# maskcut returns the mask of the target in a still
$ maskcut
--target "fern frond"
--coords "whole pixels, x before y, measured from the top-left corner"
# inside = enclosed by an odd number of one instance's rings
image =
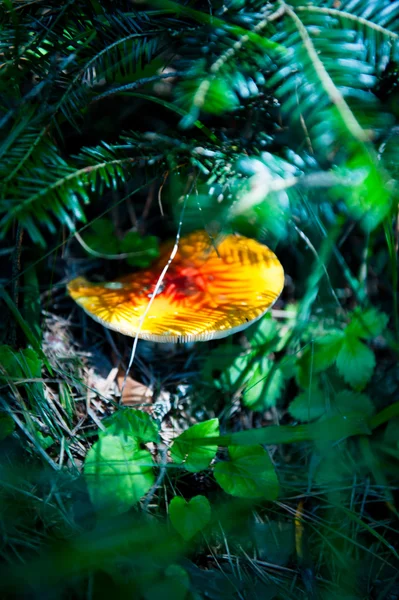
[[[41,139],[40,146],[35,149],[34,159],[25,164],[17,180],[14,179],[4,185],[0,202],[0,212],[3,216],[0,221],[0,235],[5,235],[15,218],[25,228],[34,242],[44,246],[45,242],[39,226],[44,225],[52,234],[56,231],[54,220],[74,231],[75,227],[75,220],[85,221],[83,206],[89,202],[91,193],[102,193],[104,188],[116,187],[126,179],[127,168],[137,161],[136,158],[115,152],[111,147],[92,148],[82,152],[75,160],[75,164],[70,164],[60,157],[56,149],[49,139]],[[41,160],[37,159],[40,150]]]
[[[318,147],[328,152],[342,134],[342,126],[358,141],[367,141],[368,135],[358,122],[368,104],[371,116],[377,105],[377,99],[369,92],[376,82],[372,67],[364,59],[365,47],[357,41],[354,32],[329,30],[325,28],[322,32],[314,27],[306,27],[292,9],[287,7],[287,14],[293,23],[290,28],[286,23],[284,31],[274,36],[280,41],[285,40],[285,44],[290,48],[290,52],[277,62],[278,70],[269,80],[268,84],[281,103],[281,109],[293,122],[303,123],[312,140],[317,140]],[[362,108],[355,117],[356,103],[360,99]],[[345,58],[349,46],[351,50],[350,58]],[[313,128],[318,129],[313,136]],[[341,123],[337,122],[337,114]]]
[[[383,72],[386,68],[390,60],[398,61],[399,55],[399,1],[375,0],[365,2],[364,0],[348,0],[340,4],[339,8],[334,7],[334,3],[317,2],[307,6],[301,6],[297,8],[306,23],[310,23],[319,17],[324,24],[328,23],[329,27],[334,27],[337,31],[343,28],[355,31],[359,40],[364,44],[366,51],[365,58],[374,68],[377,74]]]

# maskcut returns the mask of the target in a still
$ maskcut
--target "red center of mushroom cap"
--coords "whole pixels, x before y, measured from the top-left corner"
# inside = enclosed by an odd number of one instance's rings
[[[187,268],[176,269],[175,272],[166,273],[164,280],[163,290],[164,296],[169,296],[172,300],[177,302],[182,301],[187,297],[191,297],[200,294],[206,293],[206,282],[199,269],[191,267],[185,267]]]
[[[178,250],[159,285],[159,278],[171,255],[173,244],[168,243],[161,247],[160,257],[151,268],[123,277],[116,281],[102,284],[92,284],[83,278],[78,278],[68,283],[69,294],[93,317],[108,327],[129,335],[156,341],[190,341],[220,338],[245,328],[270,308],[281,292],[284,281],[283,269],[276,256],[265,246],[253,240],[241,236],[229,235],[216,242],[217,252],[206,231],[198,231],[181,238]]]

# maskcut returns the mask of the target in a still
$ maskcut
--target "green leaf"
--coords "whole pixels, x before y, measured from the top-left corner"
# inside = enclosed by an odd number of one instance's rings
[[[296,419],[300,421],[311,421],[316,419],[330,417],[336,415],[349,415],[357,412],[365,417],[371,416],[374,412],[374,407],[369,397],[366,395],[344,390],[340,392],[334,397],[330,399],[316,386],[298,395],[290,405],[289,410],[290,414]]]
[[[223,373],[220,379],[223,387],[229,390],[236,388],[239,384],[244,382],[244,379],[250,378],[255,371],[257,366],[254,360],[256,353],[250,352],[251,353],[242,354],[236,357],[234,361]]]
[[[344,340],[344,333],[340,331],[335,331],[325,335],[324,337],[307,346],[297,363],[297,380],[300,385],[305,388],[312,384],[313,375],[325,370],[335,362]]]
[[[43,435],[40,431],[36,431],[36,436],[42,448],[46,450],[54,444],[54,438],[48,435]]]
[[[206,446],[196,445],[193,443],[196,439],[201,438],[215,437],[219,435],[219,420],[216,418],[195,425],[186,430],[174,440],[171,450],[171,457],[173,461],[180,464],[184,463],[185,468],[189,471],[196,472],[206,469],[214,458],[217,451],[217,445]]]
[[[370,379],[373,373],[375,365],[375,356],[371,349],[368,347],[356,337],[352,336],[347,336],[338,354],[336,363],[339,372],[347,383],[356,389],[361,390]]]
[[[343,390],[336,395],[332,407],[331,414],[338,414],[345,415],[352,414],[357,412],[367,418],[372,416],[375,411],[374,405],[368,395],[356,393],[348,390]]]
[[[279,339],[278,337],[276,321],[272,319],[270,312],[247,330],[246,335],[249,340],[251,347],[255,348],[259,346],[264,346],[266,345],[271,347],[275,346]]]
[[[104,422],[107,428],[105,432],[100,433],[100,437],[106,435],[123,435],[128,438],[135,438],[140,443],[152,442],[157,443],[159,440],[159,428],[150,416],[145,412],[129,408],[123,408],[114,413],[111,417]]]
[[[386,327],[389,319],[388,315],[379,311],[374,308],[371,308],[363,311],[359,308],[353,312],[350,324],[347,327],[345,331],[346,335],[355,336],[367,339],[371,339],[381,334]]]
[[[84,473],[92,503],[97,511],[113,514],[119,514],[127,511],[150,489],[154,482],[153,465],[151,454],[146,450],[140,450],[135,439],[125,440],[113,435],[106,435],[93,445],[89,451],[85,460]]]
[[[313,385],[304,392],[298,395],[289,405],[289,412],[292,417],[297,420],[306,422],[318,419],[326,413],[326,397],[317,385]]]
[[[131,256],[127,258],[127,263],[130,265],[140,267],[148,267],[159,255],[159,247],[158,238],[154,236],[150,236],[142,237],[139,233],[132,231],[128,231],[120,243],[120,250],[124,253],[137,253],[137,256]]]
[[[275,368],[272,361],[264,357],[262,360],[258,361],[257,365],[245,388],[243,395],[243,404],[253,410],[263,410],[275,405],[278,399],[280,398],[284,383],[284,378],[282,372],[279,368]]]
[[[109,219],[104,218],[95,220],[85,232],[83,235],[83,239],[89,247],[97,252],[105,254],[117,254],[119,249],[119,243],[113,223]]]
[[[5,413],[0,413],[0,441],[4,440],[4,439],[14,431],[15,427],[15,423],[11,416]]]
[[[188,503],[184,498],[176,496],[171,501],[169,505],[169,517],[173,526],[186,542],[191,539],[209,523],[211,516],[211,507],[207,498],[201,495],[191,498]]]
[[[318,340],[315,346],[315,350],[314,365],[317,372],[323,371],[331,365],[336,359],[344,338],[342,331],[335,331],[325,335],[325,336]]]
[[[225,492],[232,495],[244,498],[262,498],[266,500],[275,500],[279,492],[279,484],[274,468],[267,451],[260,446],[255,445],[246,447],[234,446],[229,446],[230,461],[220,462],[215,465],[214,472],[215,479]]]

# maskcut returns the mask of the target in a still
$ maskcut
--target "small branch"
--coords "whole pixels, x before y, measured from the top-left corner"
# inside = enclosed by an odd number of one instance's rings
[[[169,258],[158,279],[146,308],[139,320],[137,329],[133,344],[130,358],[121,389],[121,401],[122,398],[128,375],[134,361],[139,337],[141,331],[145,320],[158,293],[164,278],[178,250],[185,211],[188,198],[194,184],[195,180],[190,182],[190,189],[183,197],[184,199],[179,222],[178,228],[175,239],[175,243]]]
[[[161,456],[160,469],[158,476],[155,482],[147,494],[144,500],[143,505],[143,510],[147,510],[150,503],[156,491],[161,485],[166,473],[167,451],[167,446],[163,444],[159,444],[158,447]]]
[[[110,260],[122,260],[127,258],[145,255],[147,254],[147,251],[143,251],[131,252],[116,254],[108,254],[99,252],[93,249],[89,246],[86,243],[79,233],[75,232],[74,236],[82,247],[91,255],[98,258],[102,258]]]
[[[107,97],[119,93],[128,92],[136,89],[137,88],[152,82],[161,80],[163,79],[180,77],[187,76],[187,72],[172,71],[174,72],[170,72],[156,75],[140,79],[131,83],[111,89],[97,96],[93,99],[91,103],[94,103]]]

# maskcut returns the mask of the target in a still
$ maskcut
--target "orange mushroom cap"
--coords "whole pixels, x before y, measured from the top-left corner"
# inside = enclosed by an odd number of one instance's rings
[[[177,342],[202,341],[224,337],[244,329],[263,315],[274,303],[282,291],[284,282],[284,271],[275,254],[267,247],[254,240],[237,235],[226,235],[217,246],[217,252],[206,231],[198,231],[181,238],[177,252],[167,271],[148,311],[148,306],[162,271],[169,260],[174,243],[166,243],[161,246],[159,259],[149,268],[107,283],[91,283],[81,276],[68,283],[69,294],[90,316],[109,328],[130,336],[160,342]]]

